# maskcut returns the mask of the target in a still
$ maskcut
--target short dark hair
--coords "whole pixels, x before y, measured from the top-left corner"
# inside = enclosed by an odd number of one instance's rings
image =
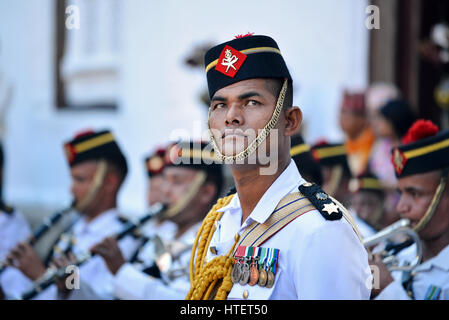
[[[284,80],[279,78],[266,78],[265,81],[266,88],[272,93],[274,97],[278,98],[283,85]],[[289,108],[293,106],[293,90],[292,81],[288,80],[286,93],[283,105],[283,108]]]

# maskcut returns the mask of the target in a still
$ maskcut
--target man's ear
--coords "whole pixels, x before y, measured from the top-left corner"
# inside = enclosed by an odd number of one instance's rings
[[[284,115],[286,120],[285,127],[285,135],[288,136],[293,136],[298,131],[300,126],[302,122],[302,112],[300,108],[296,106],[295,106],[288,108],[284,111]]]
[[[104,179],[103,185],[104,185],[107,190],[112,191],[118,190],[120,183],[119,178],[116,173],[112,172],[113,171],[108,171]]]

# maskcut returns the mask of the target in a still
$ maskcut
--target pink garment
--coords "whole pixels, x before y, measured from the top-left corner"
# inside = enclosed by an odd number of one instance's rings
[[[369,162],[369,168],[381,181],[384,186],[393,187],[397,186],[397,180],[395,174],[394,168],[391,162],[391,152],[393,145],[389,139],[383,138],[378,138],[375,143],[372,150]]]

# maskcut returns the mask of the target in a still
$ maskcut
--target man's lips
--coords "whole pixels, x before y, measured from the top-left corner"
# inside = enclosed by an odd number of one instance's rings
[[[229,134],[227,135],[226,135],[222,138],[225,139],[241,139],[246,137],[244,135],[236,134]]]
[[[227,138],[235,138],[239,137],[245,138],[246,136],[243,132],[235,131],[226,131],[222,133],[222,139]]]

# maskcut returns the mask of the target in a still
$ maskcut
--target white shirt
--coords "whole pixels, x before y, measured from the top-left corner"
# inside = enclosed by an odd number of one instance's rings
[[[367,253],[350,224],[343,218],[337,221],[326,221],[317,210],[312,210],[295,219],[264,243],[261,247],[275,248],[280,250],[274,284],[273,288],[235,284],[229,294],[227,299],[242,299],[244,290],[248,292],[247,298],[260,300],[277,299],[369,299],[370,290],[366,283],[371,274],[368,265]],[[220,210],[224,212],[209,246],[214,246],[217,250],[217,255],[226,255],[234,243],[234,237],[236,233],[242,234],[247,227],[254,221],[264,223],[274,210],[283,197],[293,192],[297,192],[300,185],[306,182],[300,175],[293,160],[289,165],[264,194],[248,218],[241,225],[242,211],[237,193],[228,205]],[[212,260],[216,256],[208,249],[207,260]]]
[[[25,217],[18,211],[14,210],[15,211],[10,214],[0,211],[0,260],[4,260],[9,252],[16,246],[19,241],[24,241],[31,235],[31,231],[28,223]]]
[[[191,250],[187,250],[182,253],[178,259],[173,262],[173,268],[186,268],[185,274],[172,280],[163,277],[164,281],[150,276],[142,272],[137,268],[131,264],[127,263],[121,267],[116,275],[114,283],[116,296],[121,299],[146,300],[176,300],[185,299],[190,287],[190,283],[188,269],[191,254]],[[201,225],[202,224],[195,224],[183,234],[180,238],[176,240],[188,245],[190,249]],[[164,238],[165,241],[175,240],[173,236],[171,240]],[[147,244],[151,247],[151,241]],[[147,255],[144,259],[148,259]]]
[[[0,212],[0,260],[3,261],[7,255],[20,241],[24,241],[32,234],[28,223],[26,219],[19,211],[15,210],[12,214],[8,214],[4,212]],[[17,296],[30,285],[30,281],[18,269],[9,267],[4,270],[0,276],[0,285],[7,297],[12,296]]]
[[[71,230],[76,241],[72,249],[75,255],[87,252],[92,246],[102,241],[105,237],[110,236],[119,232],[123,229],[124,225],[118,218],[119,216],[117,209],[113,208],[104,212],[89,222],[83,217],[77,221]],[[70,299],[113,299],[113,276],[109,271],[102,258],[98,256],[94,256],[89,260],[79,267],[80,289],[74,289],[71,293]],[[130,237],[124,237],[119,243],[121,250],[126,258],[130,258],[131,253],[135,250],[136,244],[134,240]],[[58,293],[56,285],[53,284],[34,298],[37,300],[58,299]],[[32,288],[31,284],[28,289]]]
[[[429,294],[433,287],[438,288],[439,294],[435,297],[439,300],[449,300],[449,244],[436,256],[417,266],[414,271],[417,275],[413,278],[412,287],[415,300],[423,300],[428,299]],[[411,299],[402,285],[402,276],[403,272],[399,271],[395,271],[391,273],[395,280],[386,287],[376,298],[378,300],[409,300]],[[412,246],[405,249],[397,256],[401,264],[414,258],[416,254],[416,246]]]

